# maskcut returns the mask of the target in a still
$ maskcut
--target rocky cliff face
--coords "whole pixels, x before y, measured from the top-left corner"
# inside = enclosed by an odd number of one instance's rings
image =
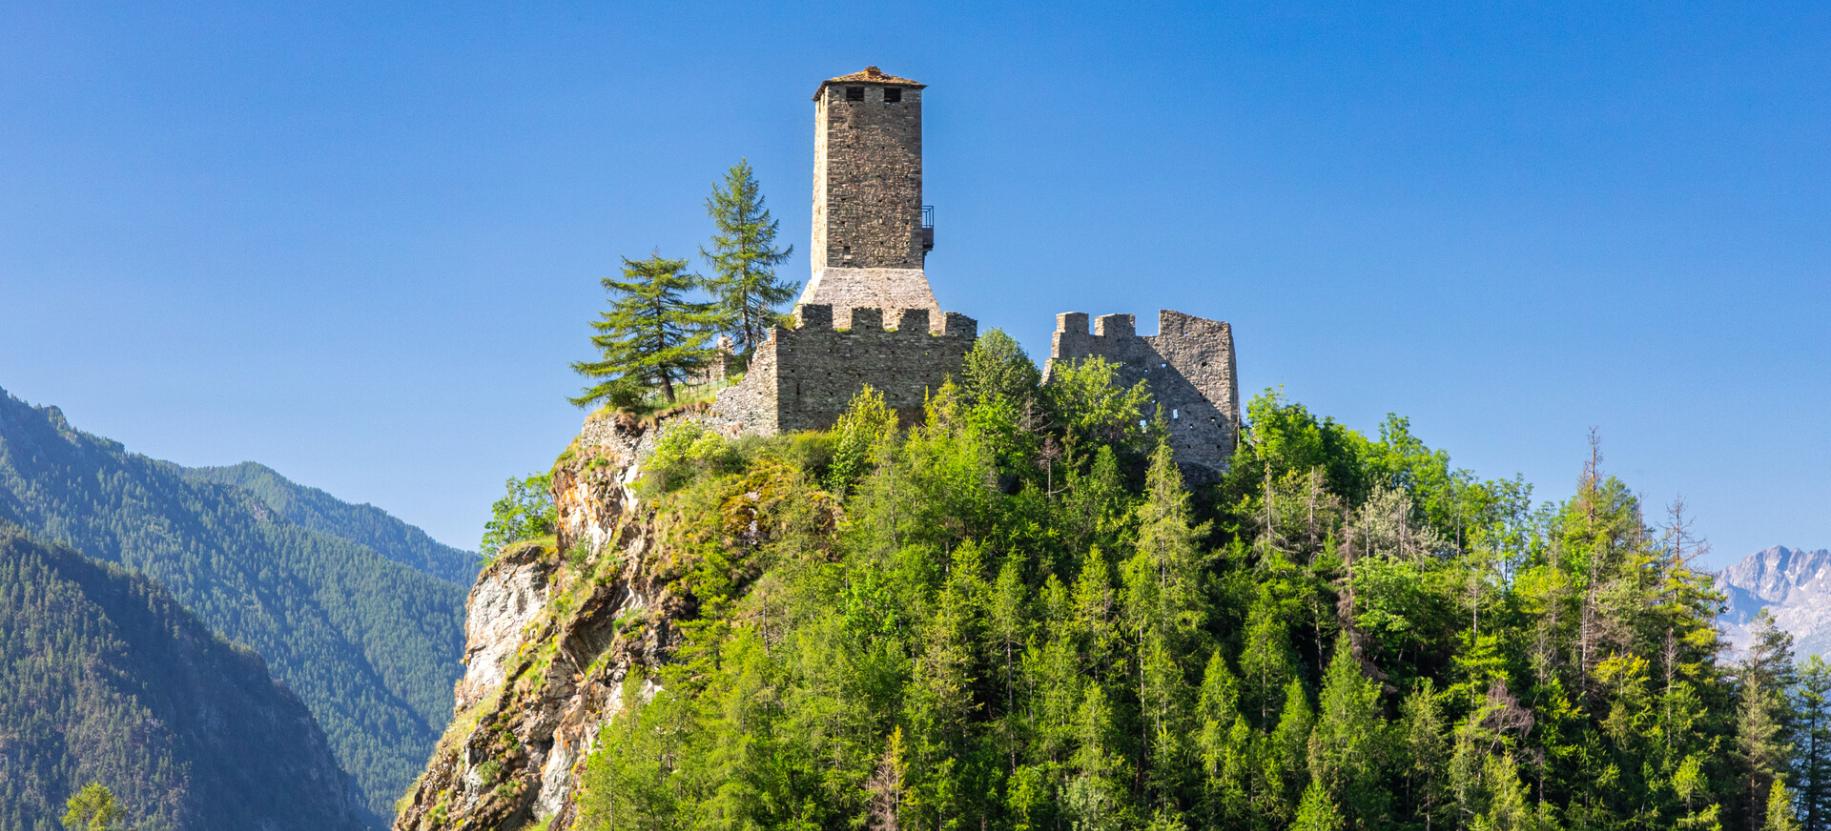
[[[1718,585],[1727,597],[1727,610],[1720,620],[1731,647],[1739,649],[1748,642],[1751,623],[1764,608],[1773,616],[1777,625],[1794,636],[1798,655],[1831,653],[1831,550],[1808,551],[1777,546],[1750,555],[1723,571],[1718,578]]]
[[[516,829],[546,820],[553,829],[569,827],[580,768],[602,725],[622,710],[630,672],[660,662],[677,638],[674,623],[690,610],[670,589],[671,575],[657,543],[653,520],[631,488],[639,472],[637,460],[652,444],[656,430],[621,416],[593,416],[555,468],[553,488],[560,525],[556,539],[512,546],[485,569],[468,597],[466,672],[456,687],[456,715],[423,774],[403,800],[394,827],[400,831],[443,829]],[[653,695],[647,684],[634,687],[631,695]]]

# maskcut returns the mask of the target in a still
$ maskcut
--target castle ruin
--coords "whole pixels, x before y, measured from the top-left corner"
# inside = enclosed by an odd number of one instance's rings
[[[1128,388],[1143,380],[1166,421],[1170,446],[1191,482],[1210,482],[1224,469],[1238,439],[1240,413],[1231,325],[1167,309],[1159,311],[1158,335],[1138,336],[1133,314],[1111,314],[1098,317],[1090,334],[1087,313],[1075,312],[1059,313],[1044,378],[1046,384],[1059,364],[1099,357],[1118,364],[1117,382]]]
[[[775,327],[753,355],[743,381],[718,393],[708,420],[731,433],[770,434],[830,427],[865,385],[878,389],[907,424],[918,419],[929,394],[961,369],[978,332],[976,321],[959,313],[943,312],[927,278],[924,260],[935,243],[931,209],[922,204],[922,84],[871,68],[823,81],[814,94],[815,113],[811,277],[795,307],[792,325]],[[1089,333],[1087,314],[1071,312],[1059,315],[1045,378],[1060,364],[1098,356],[1119,364],[1122,383],[1144,381],[1166,416],[1175,457],[1195,481],[1208,481],[1225,468],[1239,434],[1240,414],[1230,325],[1164,309],[1156,336],[1137,336],[1131,315],[1105,315]]]

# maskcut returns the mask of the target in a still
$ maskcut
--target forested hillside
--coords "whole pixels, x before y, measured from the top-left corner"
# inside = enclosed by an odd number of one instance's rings
[[[31,543],[19,530],[0,523],[0,831],[53,831],[68,796],[89,782],[100,782],[118,797],[128,827],[143,831],[339,830],[362,827],[355,785],[337,765],[322,733],[299,699],[272,679],[258,655],[219,639],[152,582],[68,550]]]
[[[639,483],[658,597],[685,616],[630,605],[617,613],[615,633],[678,632],[671,659],[625,680],[626,711],[608,722],[581,779],[575,827],[1163,828],[1780,829],[1819,827],[1827,767],[1805,751],[1825,739],[1823,710],[1799,705],[1786,640],[1770,632],[1742,665],[1724,662],[1713,620],[1721,604],[1708,576],[1692,569],[1682,520],[1663,527],[1595,455],[1573,460],[1574,498],[1535,507],[1524,484],[1459,471],[1394,417],[1368,437],[1271,394],[1256,399],[1227,480],[1210,489],[1185,488],[1141,392],[1112,387],[1112,368],[1097,361],[1060,372],[1048,387],[1007,337],[982,337],[960,382],[934,395],[923,423],[905,431],[868,392],[832,432],[731,443],[684,421],[667,428]],[[555,616],[599,595],[580,588],[553,600]]]
[[[354,505],[342,501],[321,490],[294,483],[268,467],[253,461],[231,466],[182,469],[187,480],[225,484],[247,489],[283,518],[305,528],[362,544],[390,559],[452,583],[468,586],[476,576],[479,561],[476,555],[438,543],[420,529],[404,522],[373,505]]]
[[[392,559],[359,542],[299,524],[252,492],[231,485],[192,480],[178,466],[126,452],[120,444],[74,430],[55,408],[34,408],[0,392],[0,520],[15,522],[40,539],[65,543],[92,556],[131,567],[156,581],[216,632],[259,651],[275,676],[297,693],[321,724],[342,767],[355,777],[372,812],[383,817],[422,763],[449,715],[452,683],[459,669],[465,585],[447,582],[395,561],[416,556],[397,552]]]

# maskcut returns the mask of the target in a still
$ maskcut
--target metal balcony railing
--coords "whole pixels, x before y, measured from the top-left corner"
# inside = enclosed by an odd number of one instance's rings
[[[923,251],[926,253],[934,249],[934,205],[923,205],[921,209],[921,217],[920,224]]]

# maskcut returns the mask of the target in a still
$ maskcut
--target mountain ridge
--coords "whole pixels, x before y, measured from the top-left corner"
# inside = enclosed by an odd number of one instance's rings
[[[355,783],[336,764],[324,733],[295,694],[272,678],[261,656],[212,632],[155,583],[128,570],[91,559],[71,549],[37,543],[16,526],[0,527],[0,650],[0,794],[0,830],[55,828],[64,797],[89,781],[101,782],[117,795],[132,827],[152,831],[195,828],[199,831],[345,829],[363,827]]]
[[[452,685],[460,669],[464,600],[469,584],[445,580],[403,562],[421,555],[398,551],[391,558],[362,543],[289,519],[271,500],[297,493],[268,480],[269,496],[221,480],[223,472],[200,472],[128,451],[120,442],[76,430],[56,407],[33,407],[0,389],[0,521],[10,521],[41,541],[66,545],[97,559],[129,567],[161,585],[215,632],[259,651],[275,675],[302,699],[323,728],[340,763],[362,786],[372,825],[391,813],[393,800],[413,778],[449,716]]]
[[[1769,611],[1778,627],[1794,635],[1796,649],[1801,655],[1831,653],[1831,549],[1821,548],[1813,550],[1776,545],[1749,554],[1717,573],[1717,586],[1725,595],[1726,607],[1720,621],[1730,645],[1738,649],[1749,641],[1753,622],[1762,610]]]
[[[475,553],[440,543],[424,531],[370,503],[348,503],[321,489],[299,483],[260,462],[244,461],[233,465],[188,467],[178,466],[188,480],[231,485],[250,491],[281,516],[304,527],[361,543],[390,559],[445,580],[467,587],[475,577],[481,561]]]

